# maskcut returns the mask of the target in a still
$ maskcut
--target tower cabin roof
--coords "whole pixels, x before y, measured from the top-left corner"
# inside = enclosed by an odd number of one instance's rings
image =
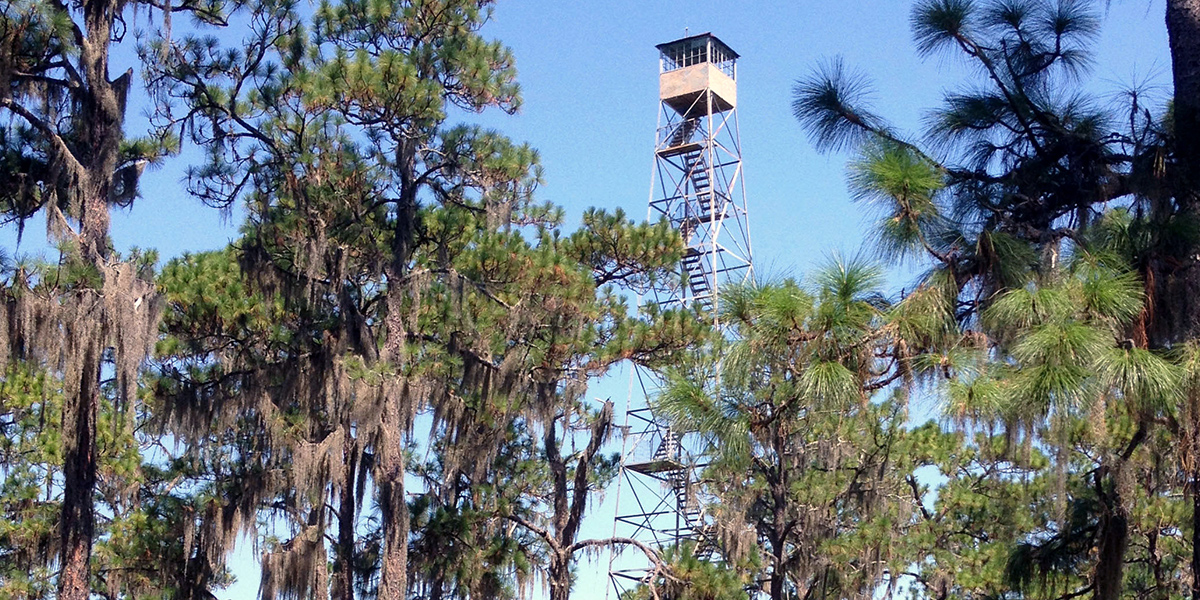
[[[686,37],[656,45],[656,49],[663,53],[669,48],[678,45],[686,45],[690,42],[696,41],[707,38],[713,43],[714,47],[721,50],[730,57],[735,59],[741,57],[726,44],[710,32],[707,32]]]

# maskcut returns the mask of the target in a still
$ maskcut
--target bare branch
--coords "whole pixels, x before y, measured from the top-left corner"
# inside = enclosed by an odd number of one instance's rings
[[[579,541],[571,545],[568,549],[569,554],[590,547],[606,547],[618,545],[628,545],[636,547],[640,550],[658,567],[665,568],[666,566],[658,552],[647,544],[631,538],[623,537],[609,537],[611,538],[593,539],[588,539]]]

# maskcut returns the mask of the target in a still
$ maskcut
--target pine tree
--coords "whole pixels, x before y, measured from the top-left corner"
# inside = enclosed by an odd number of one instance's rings
[[[189,13],[201,21],[221,19],[219,6],[208,2],[152,2],[103,0],[35,2],[11,0],[0,7],[0,114],[8,118],[0,133],[0,202],[6,221],[16,223],[20,232],[29,218],[41,213],[48,223],[49,243],[62,249],[62,266],[73,274],[56,286],[37,283],[33,294],[15,284],[6,290],[2,362],[24,361],[62,376],[62,468],[63,494],[59,524],[57,594],[62,600],[84,600],[91,589],[89,566],[96,537],[97,426],[103,394],[102,383],[106,362],[116,371],[118,413],[135,412],[138,366],[151,350],[157,330],[158,300],[147,273],[113,253],[108,236],[110,207],[127,206],[136,198],[138,177],[147,163],[158,160],[175,146],[169,137],[130,138],[125,131],[126,100],[133,82],[133,68],[114,69],[112,53],[128,34],[127,19],[140,10],[166,17],[175,12]]]
[[[257,22],[245,44],[227,53],[212,39],[189,35],[150,49],[163,130],[183,131],[209,151],[209,161],[192,171],[191,190],[210,203],[226,207],[244,199],[249,203],[252,227],[240,255],[247,276],[256,279],[266,298],[301,316],[312,333],[297,336],[290,364],[274,372],[297,385],[275,388],[270,378],[253,382],[273,397],[273,408],[262,415],[264,428],[277,428],[275,410],[314,416],[301,444],[335,444],[342,473],[333,492],[342,497],[344,531],[353,531],[354,471],[370,468],[379,503],[382,529],[380,597],[405,595],[409,518],[404,482],[407,470],[403,445],[414,411],[436,402],[438,368],[451,331],[422,329],[418,322],[428,311],[422,292],[452,303],[465,282],[442,253],[470,240],[477,227],[528,217],[537,221],[537,208],[527,209],[529,191],[537,183],[535,153],[480,128],[442,126],[450,107],[479,111],[492,105],[513,111],[518,103],[509,51],[476,33],[491,11],[487,2],[365,2],[323,3],[310,18],[299,14],[288,3],[260,2],[249,7]],[[309,542],[292,544],[278,559],[292,565],[305,564],[299,554],[317,550],[309,533]],[[348,557],[339,558],[337,587],[342,598],[350,594]],[[287,577],[294,568],[277,573],[297,594],[320,583]],[[321,527],[322,501],[296,507]],[[244,402],[248,395],[240,391],[229,400]]]
[[[495,488],[500,468],[517,468],[503,455],[536,427],[553,433],[578,416],[581,386],[620,359],[644,360],[693,340],[694,321],[672,312],[649,323],[632,318],[618,292],[600,286],[648,286],[678,259],[679,241],[665,224],[635,225],[619,214],[588,213],[583,231],[563,237],[559,210],[531,201],[539,176],[536,153],[490,130],[444,122],[450,108],[514,110],[518,101],[508,50],[476,33],[488,17],[489,3],[453,2],[412,3],[348,2],[322,5],[310,19],[281,4],[258,3],[256,28],[239,50],[225,51],[207,37],[181,37],[148,49],[163,131],[177,131],[209,150],[208,161],[191,171],[190,191],[217,207],[245,201],[250,212],[244,238],[226,253],[185,258],[167,266],[163,284],[171,301],[158,395],[168,402],[163,418],[217,476],[234,502],[211,515],[199,530],[228,545],[261,514],[273,514],[285,533],[264,557],[264,597],[323,597],[327,585],[337,598],[351,598],[359,587],[390,599],[420,588],[437,597],[498,593],[528,570],[529,554],[502,519],[512,494]],[[418,414],[427,418],[429,464],[412,463],[410,441]],[[408,557],[409,544],[443,544],[457,530],[463,543],[438,556]],[[570,492],[575,531],[593,486]],[[592,477],[591,462],[611,427],[603,425],[578,473]],[[324,531],[336,530],[331,575],[324,574]],[[556,582],[565,581],[573,551],[555,559]],[[426,489],[405,490],[410,473],[428,477]],[[361,510],[366,488],[376,493],[373,511]],[[208,572],[219,572],[220,557],[209,556]]]
[[[905,430],[906,404],[903,392],[878,401],[877,394],[904,379],[912,366],[896,336],[900,321],[891,321],[888,304],[877,290],[879,271],[860,263],[838,261],[815,276],[811,292],[790,281],[775,285],[735,287],[725,290],[723,319],[732,341],[717,346],[707,366],[676,374],[655,405],[683,431],[696,431],[709,445],[710,463],[703,476],[708,492],[715,496],[715,535],[733,565],[761,551],[764,570],[760,583],[772,598],[809,597],[873,597],[888,580],[887,573],[900,571],[915,559],[904,551],[903,537],[922,498],[914,498],[908,482],[918,465]],[[720,378],[704,373],[715,373],[719,361]]]
[[[1162,118],[1147,108],[1139,91],[1130,92],[1119,114],[1103,110],[1084,93],[1063,93],[1085,70],[1088,45],[1100,22],[1085,6],[1077,3],[930,1],[915,6],[911,23],[918,48],[924,55],[952,52],[976,67],[981,81],[967,91],[947,94],[942,106],[931,113],[925,135],[935,153],[895,130],[860,104],[861,83],[837,62],[796,86],[795,111],[823,147],[857,146],[862,153],[852,167],[852,187],[882,214],[878,236],[880,248],[891,255],[922,257],[934,266],[916,292],[943,298],[940,313],[964,335],[926,341],[941,356],[948,385],[987,386],[998,381],[977,373],[1005,372],[1006,408],[966,415],[971,427],[1001,426],[1012,441],[1027,436],[1055,448],[1058,473],[1075,469],[1074,443],[1089,446],[1083,454],[1097,463],[1075,474],[1095,479],[1087,490],[1097,527],[1076,552],[1096,552],[1087,591],[1104,600],[1121,594],[1132,523],[1130,492],[1125,484],[1158,422],[1159,411],[1175,394],[1173,369],[1162,352],[1181,330],[1181,304],[1162,292],[1163,259],[1190,245],[1194,228],[1175,202],[1162,165],[1171,148]],[[1125,424],[1108,430],[1109,436],[1073,438],[1073,424],[1089,420]],[[960,338],[986,351],[965,364]],[[1058,344],[1055,351],[1034,351],[1037,343]],[[1064,309],[1070,304],[1094,312],[1083,315]],[[1112,202],[1129,206],[1129,210],[1107,211]],[[1127,379],[1114,380],[1112,368]]]

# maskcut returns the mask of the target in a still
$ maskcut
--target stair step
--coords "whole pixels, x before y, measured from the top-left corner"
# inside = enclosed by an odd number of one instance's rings
[[[702,223],[709,223],[716,219],[717,215],[715,215],[710,211],[703,211],[685,221],[689,224],[694,225]]]
[[[694,120],[689,119],[680,123],[672,133],[670,139],[669,146],[676,146],[681,145],[688,142],[698,127]]]

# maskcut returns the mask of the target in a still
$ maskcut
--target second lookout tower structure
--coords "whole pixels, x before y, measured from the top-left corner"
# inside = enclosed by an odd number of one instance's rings
[[[751,257],[737,117],[737,53],[711,33],[705,33],[658,45],[660,56],[660,112],[656,138],[654,186],[650,203],[651,215],[664,214],[682,235],[687,250],[681,265],[682,279],[676,297],[661,300],[698,304],[716,320],[718,285],[747,279],[751,272]]]

